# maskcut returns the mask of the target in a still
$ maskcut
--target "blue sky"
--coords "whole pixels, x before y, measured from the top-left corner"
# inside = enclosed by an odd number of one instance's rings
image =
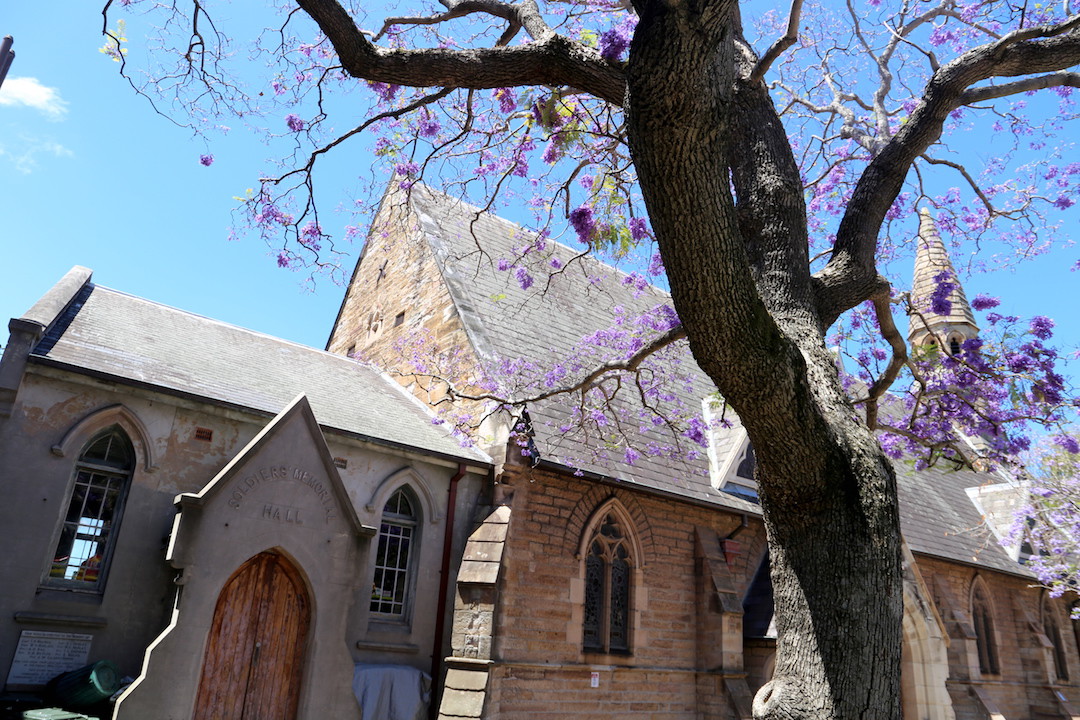
[[[99,52],[101,19],[96,2],[68,2],[46,8],[36,3],[10,3],[0,21],[0,35],[13,34],[17,56],[0,97],[0,214],[4,270],[0,293],[0,315],[18,317],[75,263],[92,267],[99,284],[204,315],[321,348],[330,330],[344,289],[325,278],[306,288],[306,275],[279,269],[259,237],[228,240],[234,197],[253,186],[271,151],[241,127],[210,145],[159,116],[116,75],[116,65]],[[1080,252],[1074,249],[1030,263],[1017,272],[978,276],[965,282],[969,297],[980,291],[1002,297],[1004,311],[1021,315],[1047,314],[1056,320],[1060,347],[1080,347],[1080,325],[1076,309],[1080,274],[1070,271]],[[367,171],[372,161],[363,142],[346,149],[347,163]],[[211,167],[199,165],[199,155],[210,151],[216,159]],[[132,43],[138,43],[137,31],[129,25]],[[342,175],[343,188],[355,179]]]
[[[313,293],[304,286],[306,275],[279,269],[260,238],[228,239],[234,199],[255,183],[269,151],[254,138],[236,131],[210,148],[217,159],[211,167],[200,166],[199,156],[208,150],[204,142],[159,116],[116,75],[117,65],[97,51],[102,46],[100,9],[94,2],[63,2],[63,8],[32,3],[9,3],[0,19],[0,35],[13,35],[16,58],[0,95],[0,245],[3,250],[0,313],[5,318],[20,316],[74,264],[93,268],[95,282],[128,293],[320,348],[325,344],[344,290],[327,279],[318,280]]]

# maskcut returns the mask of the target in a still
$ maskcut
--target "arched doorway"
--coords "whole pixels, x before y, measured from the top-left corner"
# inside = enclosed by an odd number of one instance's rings
[[[920,592],[915,582],[904,579],[904,613],[902,626],[901,689],[902,717],[906,720],[955,720],[954,714],[946,686],[946,682],[949,674],[945,636],[924,592]]]
[[[306,587],[296,567],[280,553],[268,551],[252,557],[227,581],[218,597],[205,655],[193,720],[295,720],[304,666],[305,644],[310,622],[310,601]]]

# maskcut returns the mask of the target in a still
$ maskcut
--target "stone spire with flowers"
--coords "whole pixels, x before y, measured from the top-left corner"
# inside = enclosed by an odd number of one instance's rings
[[[920,220],[911,297],[916,312],[911,313],[908,338],[911,347],[943,346],[946,352],[952,354],[958,351],[964,341],[977,337],[979,329],[975,322],[972,310],[929,210],[924,207],[920,212]]]

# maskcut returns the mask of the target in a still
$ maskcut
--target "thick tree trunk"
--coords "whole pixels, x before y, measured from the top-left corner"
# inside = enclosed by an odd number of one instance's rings
[[[746,58],[737,51],[738,21],[734,1],[710,0],[687,4],[652,0],[637,4],[641,19],[631,48],[626,106],[631,150],[672,288],[674,301],[697,361],[741,417],[757,453],[759,484],[770,544],[778,636],[778,655],[773,682],[760,692],[754,707],[757,718],[900,718],[899,673],[902,602],[899,525],[894,472],[871,433],[858,421],[839,384],[834,358],[826,349],[806,260],[805,212],[798,175],[765,89],[744,85]]]

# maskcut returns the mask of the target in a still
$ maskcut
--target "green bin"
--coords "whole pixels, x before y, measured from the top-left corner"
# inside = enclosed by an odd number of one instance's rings
[[[103,660],[60,675],[49,682],[48,691],[54,702],[60,706],[83,707],[92,706],[107,699],[119,689],[121,676],[117,667],[111,661]]]

